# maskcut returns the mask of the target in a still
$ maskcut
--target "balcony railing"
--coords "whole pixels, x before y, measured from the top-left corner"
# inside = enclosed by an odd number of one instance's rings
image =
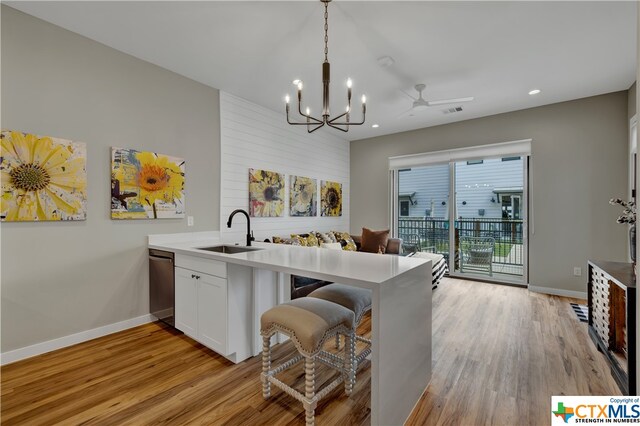
[[[456,250],[462,237],[492,237],[495,241],[494,251],[492,260],[493,264],[499,264],[519,267],[523,267],[523,220],[489,218],[464,218],[455,221],[455,232]],[[444,254],[448,259],[449,249],[449,220],[441,218],[402,217],[399,220],[398,233],[407,247],[412,247],[418,250],[429,251]]]

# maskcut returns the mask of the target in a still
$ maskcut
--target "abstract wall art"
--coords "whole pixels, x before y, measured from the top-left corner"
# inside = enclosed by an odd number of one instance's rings
[[[297,176],[290,176],[290,216],[316,216],[317,212],[317,180],[312,178]]]
[[[86,219],[87,188],[86,165],[86,144],[47,136],[42,136],[3,129],[0,133],[1,148],[0,155],[0,165],[2,196],[0,206],[0,220],[8,222],[21,221],[74,221]]]
[[[154,153],[114,147],[111,153],[111,218],[116,219],[146,219],[169,218],[181,218],[185,216],[185,161],[180,158]]]
[[[249,213],[251,217],[282,217],[284,212],[284,201],[285,183],[284,174],[265,170],[255,169],[249,169]]]
[[[342,184],[336,182],[326,181],[321,181],[321,216],[331,217],[342,216]]]

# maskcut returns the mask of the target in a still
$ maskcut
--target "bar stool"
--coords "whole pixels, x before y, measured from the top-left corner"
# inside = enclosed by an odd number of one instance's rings
[[[371,290],[335,283],[315,290],[308,295],[309,298],[315,298],[328,301],[342,306],[352,311],[355,316],[355,325],[354,330],[359,325],[365,313],[371,310],[372,293]],[[355,354],[355,340],[365,343],[365,348],[354,357],[356,362],[355,369],[363,362],[365,358],[371,354],[371,340],[364,337],[365,336],[355,334],[355,338],[349,343],[354,345],[354,348],[350,348]],[[336,347],[338,348],[340,344],[340,335],[336,335]],[[355,370],[351,378],[355,384]],[[345,342],[345,349],[346,351],[347,342]]]
[[[315,411],[318,402],[344,381],[346,394],[351,395],[354,381],[352,377],[355,373],[354,335],[355,317],[352,311],[340,305],[317,298],[299,298],[270,309],[261,316],[261,334],[263,339],[261,383],[263,396],[266,400],[270,397],[272,384],[302,403],[305,410],[306,426],[314,425]],[[271,336],[278,332],[287,335],[296,347],[298,354],[275,368],[271,368]],[[305,391],[304,395],[276,378],[276,375],[305,359]],[[339,371],[341,375],[316,393],[315,387],[315,364],[316,360]],[[343,358],[321,349],[325,342],[339,334],[345,335],[346,344]]]

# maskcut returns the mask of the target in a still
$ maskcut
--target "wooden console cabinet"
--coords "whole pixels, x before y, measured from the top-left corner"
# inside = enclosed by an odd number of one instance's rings
[[[612,374],[623,394],[628,395],[637,395],[636,378],[636,287],[635,277],[632,263],[626,263],[603,261],[588,261],[589,274],[588,293],[589,323],[588,328],[589,334],[599,350],[603,352],[610,365]]]

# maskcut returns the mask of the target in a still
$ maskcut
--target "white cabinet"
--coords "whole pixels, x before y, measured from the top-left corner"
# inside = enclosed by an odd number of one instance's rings
[[[175,302],[175,327],[179,330],[208,347],[223,355],[229,355],[227,332],[228,326],[227,303],[227,279],[192,270],[176,267],[175,272],[176,281]]]
[[[196,272],[177,267],[175,269],[175,327],[187,335],[195,339],[197,338],[197,283],[195,277]]]
[[[253,355],[253,339],[254,327],[252,319],[253,302],[252,297],[253,276],[252,268],[193,256],[176,255],[175,268],[175,327],[182,332],[235,363],[239,362]]]
[[[224,355],[228,355],[227,336],[228,327],[227,304],[227,280],[209,275],[205,274],[201,274],[197,280],[197,309],[198,325],[197,340],[212,349]]]

